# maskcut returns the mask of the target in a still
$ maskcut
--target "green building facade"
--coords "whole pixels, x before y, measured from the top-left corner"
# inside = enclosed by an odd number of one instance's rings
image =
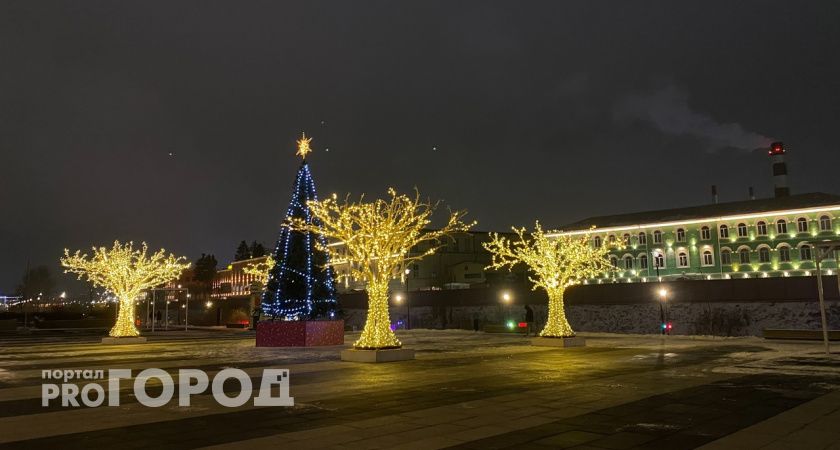
[[[607,245],[611,248],[610,258],[616,270],[586,283],[611,281],[638,282],[672,279],[717,279],[815,275],[815,254],[811,242],[840,237],[840,196],[821,193],[812,193],[784,197],[714,204],[694,207],[589,218],[563,227],[561,234],[584,235],[588,233],[593,246]],[[834,274],[837,269],[837,260],[830,258],[821,263],[823,274]]]

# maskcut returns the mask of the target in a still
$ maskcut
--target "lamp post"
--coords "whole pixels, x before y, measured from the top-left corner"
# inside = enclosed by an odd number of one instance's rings
[[[814,249],[814,256],[818,288],[818,297],[824,346],[826,355],[830,355],[830,347],[829,343],[827,319],[825,310],[824,293],[822,278],[821,265],[822,261],[832,255],[833,252],[840,250],[840,240],[825,240],[812,242],[811,244]],[[840,294],[840,268],[838,268],[838,291]]]
[[[512,297],[510,293],[508,291],[504,291],[502,295],[502,301],[506,306],[506,312],[507,316],[510,316],[510,309],[510,305],[512,301]],[[505,318],[509,320],[511,318],[509,317]]]
[[[660,288],[658,292],[661,300],[660,305],[661,327],[661,334],[665,335],[668,331],[668,324],[667,303],[667,299],[668,291],[664,288]]]
[[[408,276],[411,272],[411,268],[406,268],[404,271],[405,276],[404,279],[406,303],[407,314],[406,329],[411,329],[410,303],[408,296]]]
[[[406,329],[410,329],[410,303],[407,297],[407,294],[404,298],[403,294],[396,294],[394,298],[395,302],[399,305],[405,299],[407,317],[406,324]]]

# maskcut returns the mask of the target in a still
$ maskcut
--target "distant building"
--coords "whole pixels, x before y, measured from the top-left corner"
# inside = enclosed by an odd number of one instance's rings
[[[212,298],[248,296],[251,292],[251,286],[254,281],[257,281],[255,276],[250,274],[245,273],[244,269],[251,264],[257,264],[265,261],[269,256],[263,256],[261,257],[231,262],[226,268],[218,270],[212,284]]]
[[[588,281],[649,281],[655,279],[691,278],[706,279],[812,275],[815,269],[814,252],[809,242],[837,237],[840,233],[840,196],[821,193],[785,195],[774,198],[713,204],[693,207],[588,218],[562,227],[563,234],[582,234],[595,227],[591,235],[592,245],[601,246],[616,242],[622,245],[610,253],[610,258],[617,273]],[[822,266],[826,273],[837,271],[837,261],[829,260]]]

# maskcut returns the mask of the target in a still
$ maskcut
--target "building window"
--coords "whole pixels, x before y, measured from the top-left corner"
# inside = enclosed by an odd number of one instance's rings
[[[654,256],[654,266],[657,268],[663,268],[665,267],[665,263],[663,255],[660,253],[655,253]]]
[[[719,231],[720,238],[725,239],[729,237],[728,225],[721,225]]]
[[[759,256],[759,262],[762,263],[769,263],[770,261],[770,253],[768,248],[766,247],[761,247],[758,252]]]
[[[738,237],[746,237],[748,236],[748,232],[747,225],[744,223],[739,223],[737,226],[737,231]]]
[[[704,250],[703,253],[703,265],[706,266],[710,266],[714,265],[714,262],[712,252],[708,250]]]
[[[727,249],[721,251],[721,264],[724,265],[730,265],[731,263],[731,251]]]
[[[778,249],[779,251],[779,258],[780,262],[790,262],[790,248],[787,246],[783,246]]]
[[[593,239],[593,243],[595,248],[600,248],[602,244],[600,236],[595,236]]]
[[[626,270],[632,270],[634,265],[632,256],[625,256],[624,259],[624,265]]]
[[[686,253],[681,251],[678,255],[678,263],[679,267],[688,267],[688,257]]]
[[[758,236],[763,236],[767,235],[767,226],[766,222],[762,221],[758,221],[756,224],[756,228]]]
[[[662,242],[662,235],[661,231],[657,230],[656,229],[653,233],[653,242],[657,244],[661,244]]]
[[[819,218],[820,230],[823,231],[830,231],[831,229],[831,220],[829,216],[825,215],[824,215]]]
[[[676,231],[676,238],[677,242],[685,242],[685,230],[682,228],[678,228]]]
[[[610,262],[613,268],[617,268],[618,266],[618,258],[614,256],[610,256]]]
[[[702,226],[704,227],[701,227],[701,240],[710,240],[710,231],[709,227],[705,226]]]
[[[749,264],[750,262],[750,252],[748,249],[744,248],[744,249],[739,250],[739,262],[742,264]]]
[[[787,224],[785,220],[783,219],[779,219],[776,223],[777,233],[780,234],[786,234],[787,232]]]
[[[648,259],[646,255],[643,255],[639,256],[639,263],[640,269],[644,270],[648,268]]]
[[[638,243],[641,245],[646,245],[646,235],[644,232],[640,232],[638,236]]]
[[[615,235],[609,235],[608,237],[608,241],[609,245],[613,246],[614,245],[616,240]]]
[[[624,234],[623,238],[624,240],[625,246],[628,246],[628,248],[631,244],[631,238],[630,234]]]
[[[808,231],[808,222],[806,218],[802,217],[797,219],[797,228],[798,232],[803,233],[807,233]]]
[[[800,260],[807,261],[812,259],[811,247],[808,245],[803,245],[800,249]]]

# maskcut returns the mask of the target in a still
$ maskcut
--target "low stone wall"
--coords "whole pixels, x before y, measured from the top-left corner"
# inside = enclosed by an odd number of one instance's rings
[[[694,335],[742,336],[747,335],[760,336],[764,328],[820,329],[820,317],[817,301],[810,302],[676,303],[670,305],[669,319],[673,326],[671,334]],[[660,309],[658,303],[629,305],[568,305],[566,309],[569,321],[576,331],[628,333],[658,333],[660,329]],[[479,325],[504,323],[510,320],[517,322],[525,320],[524,305],[514,305],[509,308],[501,306],[420,306],[411,308],[411,328],[442,328],[473,329],[475,318]],[[366,316],[366,309],[354,308],[344,310],[347,326],[357,330],[363,327]],[[830,329],[840,329],[840,301],[828,301],[827,305]],[[548,307],[544,304],[534,304],[533,308],[536,326],[540,330],[546,321]],[[407,314],[404,306],[391,307],[391,320],[393,325],[400,321],[406,323]]]

